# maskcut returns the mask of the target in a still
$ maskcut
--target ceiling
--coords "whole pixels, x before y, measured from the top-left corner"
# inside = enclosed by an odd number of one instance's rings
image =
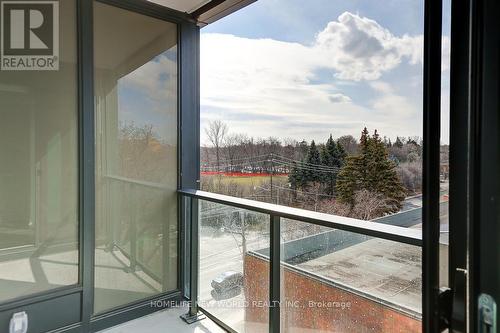
[[[230,14],[258,0],[232,0],[216,1],[219,5],[210,6],[209,3],[215,0],[147,0],[149,1],[179,11],[191,14],[200,8],[201,12],[195,13],[200,15],[195,18],[201,26],[209,24],[214,22],[221,18]],[[208,5],[203,8],[202,7]]]
[[[190,13],[207,3],[211,1],[209,0],[148,0],[150,1],[164,6],[173,9],[183,12]]]
[[[101,69],[114,70],[118,76],[127,74],[150,60],[167,49],[176,45],[177,37],[176,28],[175,24],[156,19],[129,11],[121,9],[97,2],[95,6],[94,15],[94,48],[95,56],[94,63],[96,68]]]

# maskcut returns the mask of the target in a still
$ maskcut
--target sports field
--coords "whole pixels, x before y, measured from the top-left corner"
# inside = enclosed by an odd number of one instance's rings
[[[235,183],[240,185],[249,186],[258,186],[271,180],[271,175],[269,174],[255,173],[251,174],[237,173],[206,173],[202,172],[202,178],[213,178],[220,177],[221,181]],[[284,174],[278,175],[272,175],[273,181],[280,182],[286,182],[288,178],[288,175]]]

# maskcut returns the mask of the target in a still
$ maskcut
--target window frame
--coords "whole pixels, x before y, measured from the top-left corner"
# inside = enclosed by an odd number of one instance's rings
[[[190,15],[142,0],[75,0],[76,4],[77,77],[78,145],[78,174],[79,262],[79,284],[28,295],[0,303],[0,325],[7,327],[12,314],[21,311],[27,311],[31,327],[35,327],[34,332],[43,332],[51,330],[74,332],[87,332],[96,331],[158,311],[163,308],[151,306],[152,302],[169,302],[183,299],[182,289],[185,289],[184,259],[187,255],[185,246],[186,229],[185,220],[181,213],[185,211],[182,206],[182,200],[178,200],[178,227],[177,286],[175,290],[134,302],[98,315],[93,316],[94,258],[95,232],[95,173],[94,74],[93,5],[95,1],[175,24],[177,28],[177,71],[178,75],[177,90],[177,161],[178,165],[177,187],[183,185],[195,186],[198,182],[198,150],[197,127],[199,115],[199,27]],[[54,316],[55,312],[61,315]]]

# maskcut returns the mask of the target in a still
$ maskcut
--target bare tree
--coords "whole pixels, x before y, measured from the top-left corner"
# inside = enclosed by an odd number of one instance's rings
[[[296,140],[292,138],[285,138],[283,141],[283,146],[282,150],[283,152],[283,156],[288,158],[291,159],[295,159],[295,155],[296,149],[295,149],[298,144],[297,140]]]
[[[383,216],[383,212],[390,210],[395,208],[390,204],[390,200],[382,194],[366,190],[360,190],[355,193],[354,198],[355,203],[352,209],[351,216],[358,219],[366,220],[370,220],[374,218]]]
[[[243,139],[241,134],[227,134],[224,140],[224,145],[226,156],[227,159],[230,165],[228,171],[236,171],[235,168],[235,160],[240,157],[240,143],[241,143]]]
[[[320,211],[325,213],[355,218],[365,220],[371,220],[384,215],[384,211],[391,205],[390,200],[382,194],[366,190],[360,190],[355,193],[353,205],[347,204],[334,199],[329,199],[321,201],[321,207]]]
[[[207,171],[210,171],[210,157],[209,148],[205,146],[200,147],[201,150],[200,153],[202,172],[203,170]]]
[[[221,171],[220,170],[220,157],[221,149],[223,145],[224,139],[228,131],[228,127],[225,123],[220,120],[210,121],[209,126],[205,128],[205,132],[209,140],[212,144],[215,149],[216,153],[216,162],[217,172]]]
[[[420,160],[415,162],[406,162],[398,164],[397,170],[399,177],[404,186],[409,193],[414,194],[421,193],[422,185],[422,164]]]
[[[172,147],[162,141],[159,135],[155,132],[152,124],[147,124],[140,127],[132,122],[130,123],[120,123],[119,150],[119,161],[120,165],[118,171],[120,176],[140,180],[156,182],[161,182],[167,173],[165,169],[167,165],[165,161],[168,155],[171,151]]]
[[[337,140],[338,144],[340,144],[348,155],[353,155],[357,154],[358,148],[358,144],[356,139],[351,135],[346,135],[339,137]]]
[[[331,199],[324,200],[322,203],[321,208],[321,212],[329,214],[342,216],[349,217],[351,216],[352,207],[349,204],[343,203],[337,200],[333,199],[329,198]]]

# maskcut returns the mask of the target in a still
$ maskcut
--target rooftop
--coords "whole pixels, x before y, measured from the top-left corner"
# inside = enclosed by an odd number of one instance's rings
[[[392,307],[399,307],[403,310],[408,310],[416,315],[421,314],[421,249],[417,247],[380,239],[371,239],[366,241],[297,265],[306,271],[323,277],[342,288],[346,288],[356,293],[362,294],[379,302],[387,302]]]

